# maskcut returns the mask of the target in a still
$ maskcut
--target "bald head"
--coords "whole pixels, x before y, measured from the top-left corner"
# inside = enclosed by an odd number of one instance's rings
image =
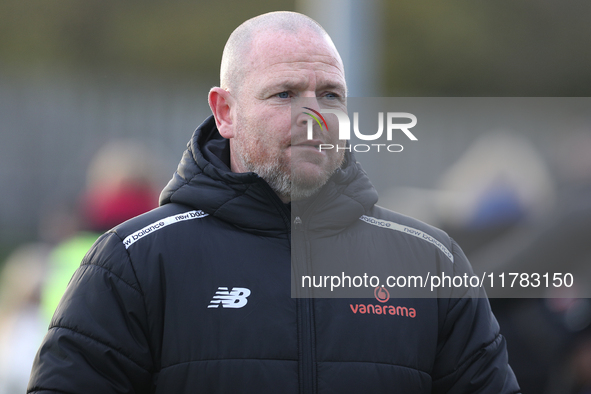
[[[344,141],[338,140],[337,128],[336,119],[329,119],[327,127],[315,132],[315,140],[310,143],[306,141],[304,121],[292,123],[292,98],[312,98],[312,106],[319,108],[320,103],[342,106],[342,101],[334,99],[346,97],[346,83],[342,61],[332,41],[326,33],[315,21],[301,14],[290,12],[276,12],[259,16],[245,22],[233,32],[224,49],[221,70],[221,87],[214,87],[210,90],[208,98],[220,135],[230,141],[230,169],[237,173],[254,172],[267,182],[283,202],[309,197],[318,191],[342,163],[345,149],[326,152],[316,151],[316,146],[327,144],[344,147]],[[292,136],[292,126],[296,127]]]
[[[307,16],[295,12],[279,11],[268,13],[249,19],[236,28],[230,36],[224,48],[221,64],[220,77],[220,87],[237,95],[240,90],[241,82],[247,74],[249,62],[247,57],[251,51],[253,42],[259,34],[272,34],[281,32],[296,35],[303,31],[308,31],[316,34],[322,39],[327,41],[334,48],[332,41],[324,29],[315,21]],[[335,48],[336,57],[339,56]]]

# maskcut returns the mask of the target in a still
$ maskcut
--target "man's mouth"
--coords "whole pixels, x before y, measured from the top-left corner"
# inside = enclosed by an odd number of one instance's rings
[[[323,144],[323,141],[319,140],[304,140],[304,141],[294,144],[292,142],[292,146],[304,146],[302,147],[308,146],[313,147],[319,150],[321,144]]]

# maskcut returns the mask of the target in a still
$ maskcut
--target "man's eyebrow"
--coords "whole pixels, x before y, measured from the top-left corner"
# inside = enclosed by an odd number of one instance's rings
[[[341,83],[331,81],[327,81],[329,82],[319,84],[317,87],[317,90],[332,90],[339,91],[343,93],[346,91],[346,87]]]
[[[265,90],[269,92],[272,91],[278,92],[287,91],[293,91],[302,89],[307,85],[306,81],[301,80],[303,81],[286,81],[274,84],[269,85]]]
[[[265,88],[265,92],[269,93],[270,92],[295,91],[301,90],[305,88],[307,84],[307,82],[303,80],[301,81],[286,81],[274,84],[272,84]],[[341,83],[330,81],[319,83],[319,85],[316,88],[317,91],[322,90],[332,90],[337,91],[344,94],[346,91],[346,87]]]

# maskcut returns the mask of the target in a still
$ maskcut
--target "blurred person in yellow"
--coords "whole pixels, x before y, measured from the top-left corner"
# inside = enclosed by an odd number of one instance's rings
[[[30,370],[32,366],[36,351],[47,329],[47,323],[40,310],[40,293],[44,280],[50,248],[44,244],[26,244],[14,250],[4,263],[3,269],[0,273],[0,394],[10,394],[23,393],[26,389]]]
[[[244,21],[230,36],[221,59],[220,86],[209,90],[209,103],[213,113],[196,129],[173,177],[160,196],[160,207],[110,230],[93,245],[71,281],[57,309],[32,370],[28,393],[362,393],[516,393],[520,391],[507,359],[506,345],[486,299],[462,290],[445,292],[443,298],[391,298],[384,288],[367,289],[375,299],[315,298],[305,289],[303,297],[292,297],[293,270],[318,268],[326,254],[344,264],[375,262],[395,268],[406,263],[434,270],[446,269],[461,276],[472,271],[460,247],[441,230],[377,206],[377,193],[344,141],[339,139],[335,117],[326,117],[325,127],[314,127],[313,137],[306,137],[306,117],[297,111],[292,129],[292,101],[308,98],[311,112],[319,111],[321,103],[341,108],[347,93],[343,63],[330,37],[318,23],[300,13],[274,12]],[[320,150],[321,143],[341,149]],[[403,227],[415,233],[392,230]]]
[[[157,207],[156,176],[156,164],[150,157],[150,151],[138,142],[118,140],[106,144],[94,156],[87,171],[87,184],[79,199],[77,215],[80,229],[71,236],[58,244],[51,252],[47,276],[42,292],[41,304],[45,317],[49,321],[65,291],[68,283],[85,255],[100,235],[118,224]]]

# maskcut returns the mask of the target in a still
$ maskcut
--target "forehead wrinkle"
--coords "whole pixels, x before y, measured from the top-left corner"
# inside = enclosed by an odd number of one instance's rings
[[[341,64],[334,56],[326,54],[311,54],[307,52],[292,52],[288,54],[270,56],[265,59],[259,60],[251,63],[265,64],[262,69],[268,68],[278,64],[291,64],[295,65],[303,63],[304,64],[318,64],[326,65],[340,69],[341,69]],[[311,60],[301,60],[303,57],[298,55],[308,56]]]
[[[340,67],[328,64],[329,67],[317,68],[311,67],[317,64],[324,65],[328,65],[323,62],[311,62],[299,61],[292,63],[275,63],[267,66],[259,70],[259,72],[263,73],[270,68],[280,64],[285,65],[287,69],[280,69],[272,70],[266,74],[272,79],[283,78],[286,75],[292,74],[291,78],[306,75],[306,78],[309,78],[309,72],[313,73],[317,76],[322,77],[316,79],[322,79],[323,74],[327,74],[333,76],[337,79],[342,80],[340,81],[344,86],[345,82],[344,73]],[[273,74],[281,74],[277,76],[273,76]],[[255,71],[253,68],[251,71]]]
[[[287,61],[279,61],[274,63],[268,64],[261,68],[260,71],[264,71],[272,67],[280,65],[284,65],[290,68],[295,69],[308,69],[316,71],[330,72],[325,69],[320,69],[316,68],[316,69],[311,68],[311,66],[316,65],[322,65],[337,69],[340,72],[331,71],[336,74],[343,72],[338,65],[333,64],[321,61]]]
[[[330,89],[339,89],[344,91],[346,89],[345,85],[341,80],[341,74],[333,72],[309,73],[302,73],[294,70],[292,71],[287,71],[280,75],[269,77],[269,82],[264,90],[271,90],[281,88],[286,88],[298,90],[303,90],[311,84],[311,79],[314,79],[314,86],[316,90],[329,88]],[[326,77],[322,74],[327,74],[336,76],[337,78]]]
[[[258,80],[263,83],[249,83],[254,91],[258,90],[257,96],[282,86],[294,86],[295,90],[306,90],[306,86],[314,85],[314,90],[337,88],[339,94],[346,95],[346,85],[344,69],[338,53],[333,45],[329,45],[324,42],[320,43],[299,39],[295,35],[287,34],[287,42],[279,42],[277,37],[272,37],[260,35],[253,40],[251,49],[246,59],[243,59],[242,68],[244,70],[243,79]]]
[[[280,73],[272,73],[276,75],[268,75],[268,80],[274,83],[284,83],[298,84],[307,83],[310,79],[310,73],[303,73],[299,72],[295,71],[287,71]],[[280,82],[274,82],[278,80]]]
[[[308,72],[302,72],[298,70],[288,70],[281,73],[275,73],[276,75],[269,76],[267,82],[262,84],[259,94],[265,95],[270,93],[276,93],[280,91],[304,91],[312,88],[317,92],[323,90],[332,90],[341,95],[346,95],[346,84],[342,75],[333,71],[329,72],[327,71],[317,72],[319,71],[305,70]]]

